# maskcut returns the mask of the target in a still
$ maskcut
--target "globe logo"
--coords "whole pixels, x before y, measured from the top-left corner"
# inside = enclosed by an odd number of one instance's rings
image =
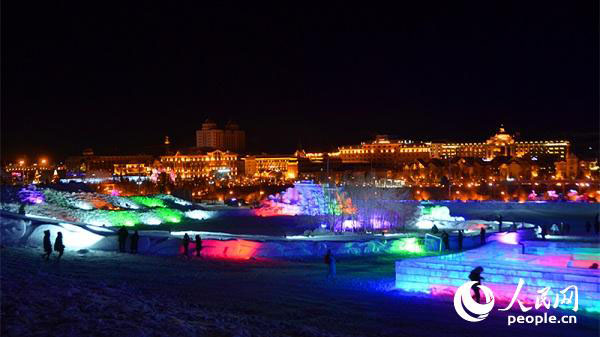
[[[485,304],[477,303],[471,296],[471,287],[478,282],[475,281],[470,281],[460,286],[457,290],[454,296],[454,307],[459,316],[465,320],[471,322],[477,322],[481,321],[487,317],[489,313],[493,308],[494,304],[494,298],[492,290],[490,288],[480,285],[477,286],[483,293],[485,300]]]

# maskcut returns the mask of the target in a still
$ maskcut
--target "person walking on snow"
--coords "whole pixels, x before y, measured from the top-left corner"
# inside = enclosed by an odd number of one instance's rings
[[[328,274],[327,278],[335,278],[336,274],[336,263],[335,258],[332,253],[330,249],[328,249],[327,253],[325,256],[324,261],[328,266]]]
[[[50,230],[46,230],[44,231],[43,246],[45,254],[42,256],[44,256],[46,261],[48,261],[50,256],[52,252],[52,245],[50,237]]]
[[[60,233],[59,231],[55,240],[54,247],[55,252],[56,251],[59,252],[58,259],[59,261],[62,256],[64,252],[65,247],[63,243],[63,239],[61,231]]]
[[[541,232],[542,240],[546,240],[546,236],[548,233],[548,229],[547,225],[543,224],[545,225],[542,225]]]
[[[126,230],[124,226],[122,226],[118,231],[119,251],[121,252],[125,252],[126,243],[128,235],[128,231]]]
[[[130,245],[131,253],[136,255],[138,248],[139,235],[137,230],[135,230],[131,237],[131,247]]]
[[[449,250],[449,237],[448,233],[444,230],[443,232],[442,230],[442,238],[444,249],[445,250]]]
[[[486,231],[484,227],[481,227],[480,232],[480,244],[483,245],[485,244],[486,240]]]
[[[184,256],[188,257],[188,251],[190,239],[189,235],[186,233],[185,232],[183,239],[183,240]]]
[[[498,221],[498,232],[502,232],[503,220],[502,216],[500,215],[499,214]]]
[[[200,255],[202,247],[202,240],[200,236],[201,235],[196,235],[195,238],[195,246],[196,256],[199,257],[200,257]]]

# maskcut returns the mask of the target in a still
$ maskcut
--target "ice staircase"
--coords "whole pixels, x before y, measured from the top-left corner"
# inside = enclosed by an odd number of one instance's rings
[[[458,287],[468,281],[469,272],[478,266],[484,267],[483,278],[483,284],[492,289],[497,303],[509,303],[521,278],[525,282],[518,298],[525,303],[531,306],[535,301],[538,291],[546,287],[550,287],[549,298],[553,304],[557,293],[562,301],[563,295],[558,292],[574,284],[577,288],[579,309],[594,312],[600,312],[600,270],[568,267],[568,258],[556,256],[522,254],[523,249],[522,245],[511,245],[493,242],[476,249],[454,254],[396,261],[395,269],[396,275],[396,288],[406,292],[412,292],[426,294],[452,296]]]

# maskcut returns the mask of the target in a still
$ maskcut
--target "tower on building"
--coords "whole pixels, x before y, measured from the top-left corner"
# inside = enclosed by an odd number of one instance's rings
[[[169,136],[165,136],[164,145],[165,150],[165,154],[170,154],[170,143]]]
[[[203,122],[201,129],[196,131],[196,147],[201,148],[206,148],[230,151],[239,153],[245,151],[245,132],[240,129],[239,125],[231,121],[228,122],[223,129],[219,128],[215,122],[208,118]]]

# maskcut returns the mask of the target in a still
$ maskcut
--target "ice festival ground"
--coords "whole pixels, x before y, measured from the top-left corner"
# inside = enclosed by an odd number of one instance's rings
[[[507,313],[494,310],[487,319],[478,323],[465,322],[457,316],[450,299],[406,296],[394,289],[394,262],[398,257],[392,255],[339,259],[337,281],[325,280],[325,266],[320,259],[307,261],[253,260],[241,261],[133,255],[99,251],[67,252],[60,263],[42,261],[41,250],[22,247],[2,247],[1,267],[2,336],[505,336],[509,335],[564,336],[598,336],[600,332],[598,316],[577,312],[577,325],[548,324],[536,326],[523,324],[507,327]]]

